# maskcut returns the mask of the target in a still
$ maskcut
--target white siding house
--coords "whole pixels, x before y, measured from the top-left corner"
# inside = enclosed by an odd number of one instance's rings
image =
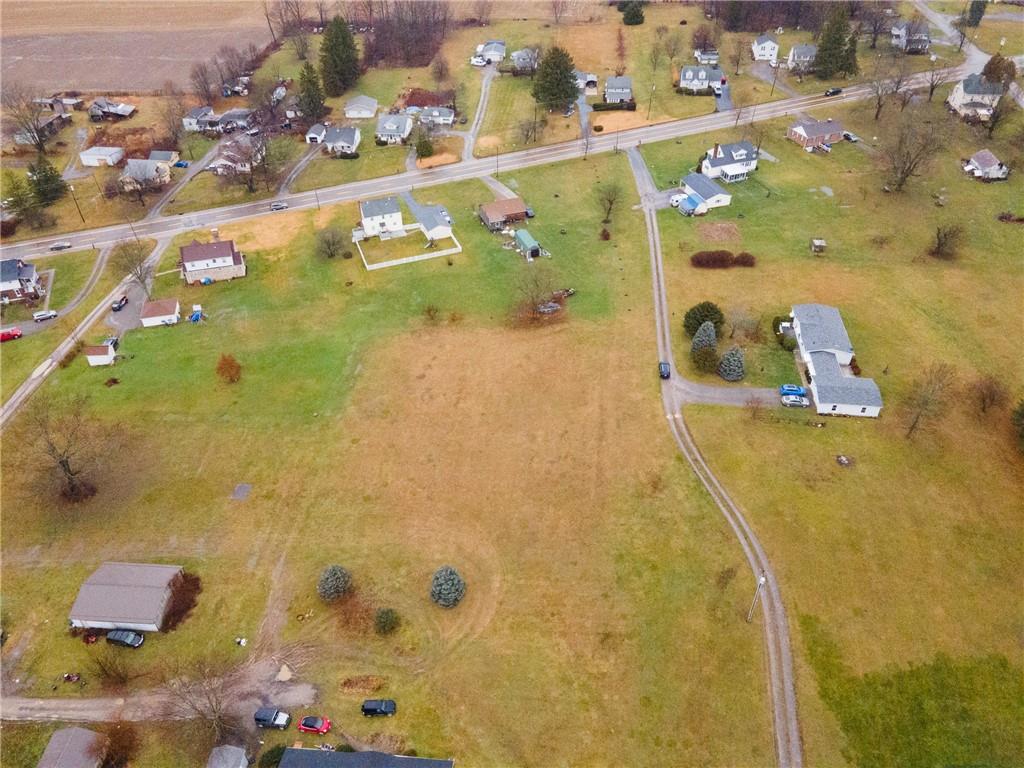
[[[180,304],[176,299],[148,300],[143,306],[140,318],[143,327],[155,327],[163,325],[172,325],[178,323],[180,319]]]
[[[113,343],[108,341],[107,343],[100,345],[84,347],[82,351],[90,367],[107,366],[112,365],[115,359],[116,353]]]
[[[702,214],[713,208],[728,206],[731,202],[731,194],[706,176],[699,173],[690,173],[683,179],[682,186],[684,192],[687,196],[680,205],[680,211],[684,213]],[[684,204],[688,206],[695,203],[693,211],[688,211]]]
[[[404,231],[404,226],[401,207],[397,198],[392,196],[383,198],[360,202],[361,230],[363,237],[358,238],[387,236],[393,233]]]
[[[196,132],[207,129],[211,121],[215,121],[215,116],[212,107],[208,106],[200,106],[190,110],[182,119],[182,123],[185,130],[191,132]]]
[[[817,53],[817,46],[812,44],[800,44],[792,47],[787,58],[787,65],[790,70],[806,72],[812,70]]]
[[[357,152],[361,139],[361,133],[359,128],[350,126],[338,127],[333,126],[327,129],[322,144],[331,153],[351,155]]]
[[[986,121],[990,118],[993,110],[1003,94],[1003,89],[1000,83],[989,81],[980,74],[972,74],[955,85],[947,99],[947,105],[961,117]]]
[[[1003,163],[989,150],[985,149],[975,153],[965,165],[964,170],[975,178],[987,181],[996,180],[1002,180],[1008,178],[1009,168]]]
[[[375,136],[377,141],[389,144],[398,144],[404,142],[412,131],[412,120],[408,115],[386,114],[378,118]]]
[[[758,151],[748,140],[724,145],[715,144],[713,148],[708,150],[705,157],[701,162],[700,173],[712,179],[720,179],[726,182],[733,182],[745,180],[752,171],[756,170],[758,161]]]
[[[716,67],[704,66],[685,66],[680,69],[679,80],[679,87],[695,93],[711,89],[715,86],[720,86],[724,77],[722,70]]]
[[[604,100],[608,103],[617,103],[628,102],[633,99],[632,84],[631,78],[627,76],[615,76],[606,78],[604,92]]]
[[[420,124],[434,126],[450,126],[454,124],[455,120],[455,113],[452,109],[444,107],[424,107],[419,115]]]
[[[765,34],[757,37],[751,44],[752,54],[753,61],[767,61],[774,65],[778,62],[779,45],[777,41],[773,36]]]

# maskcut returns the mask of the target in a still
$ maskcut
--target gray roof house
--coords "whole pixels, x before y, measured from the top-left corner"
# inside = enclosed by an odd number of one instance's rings
[[[911,20],[900,20],[893,24],[891,31],[891,45],[910,54],[923,53],[928,51],[931,41],[928,21],[921,19],[913,19]]]
[[[1010,169],[1003,163],[988,149],[983,149],[973,155],[964,166],[965,171],[976,178],[987,180],[1007,179]]]
[[[534,48],[525,48],[512,52],[510,55],[511,64],[514,70],[522,72],[532,72],[536,70],[539,63],[539,50]]]
[[[151,150],[148,157],[149,160],[171,163],[172,164],[177,162],[180,156],[178,152],[173,150]]]
[[[1001,83],[989,81],[979,73],[974,73],[955,84],[946,101],[950,108],[962,117],[973,119],[988,120],[1003,94],[1003,87]]]
[[[101,734],[81,727],[69,727],[57,730],[52,735],[42,756],[37,764],[37,768],[99,768],[103,761],[107,742],[107,738]]]
[[[211,752],[207,761],[206,768],[248,768],[248,757],[244,749],[236,746],[227,745],[223,745],[214,748]]]
[[[121,118],[130,117],[136,110],[136,106],[122,102],[115,102],[110,100],[105,97],[98,97],[90,107],[88,112],[92,120],[101,120],[106,117]]]
[[[574,70],[574,75],[576,79],[577,87],[582,90],[590,88],[596,89],[598,85],[598,77],[596,74],[579,70]]]
[[[718,50],[714,49],[699,49],[694,51],[694,57],[698,64],[711,66],[718,65],[720,61],[720,54]]]
[[[476,54],[482,57],[492,63],[501,61],[505,58],[506,52],[506,45],[504,40],[489,40],[477,47]]]
[[[161,186],[169,183],[171,178],[169,164],[163,161],[147,159],[130,158],[126,160],[124,172],[120,178],[120,182],[123,188],[127,190],[137,189],[141,186]]]
[[[0,302],[4,303],[38,298],[42,289],[39,284],[37,269],[33,264],[17,259],[2,259],[0,263]]]
[[[819,304],[801,304],[792,306],[791,318],[801,358],[807,366],[811,381],[810,387],[818,414],[878,417],[882,405],[881,393],[873,379],[856,376],[852,371],[853,347],[839,312],[835,307]]]
[[[977,96],[982,95],[1001,95],[1003,90],[1002,85],[997,82],[990,81],[979,73],[968,75],[961,83],[964,91],[967,95]]]
[[[632,79],[628,76],[614,76],[606,79],[604,90],[604,98],[606,102],[612,103],[627,102],[633,100],[632,87]]]
[[[697,91],[707,90],[713,85],[721,84],[724,77],[723,71],[717,67],[697,65],[681,67],[679,79],[679,86],[688,90]]]
[[[378,107],[378,101],[371,97],[364,95],[357,95],[345,103],[344,110],[345,117],[352,119],[360,119],[371,118],[376,114]]]
[[[375,136],[378,141],[390,144],[402,143],[409,135],[412,129],[412,120],[408,115],[394,114],[384,114],[378,118]]]
[[[337,127],[339,126],[332,126],[326,129],[322,143],[330,152],[337,152],[345,154],[354,154],[357,150],[361,140],[361,133],[358,128],[351,126]]]
[[[701,163],[700,172],[712,179],[718,178],[726,182],[734,182],[746,179],[751,171],[756,170],[759,152],[751,142],[745,140],[739,142],[724,144],[717,144],[707,152]]]
[[[241,108],[234,108],[223,113],[217,122],[221,129],[234,127],[237,128],[248,128],[254,121],[253,117],[254,113],[253,109]]]
[[[278,768],[454,768],[454,760],[417,757],[399,756],[373,751],[351,752],[332,752],[315,749],[286,748]]]
[[[792,47],[787,60],[787,64],[790,69],[801,69],[805,70],[810,69],[817,55],[817,46],[812,44],[799,44]]]
[[[70,612],[70,626],[78,628],[113,629],[117,628],[141,631],[160,631],[166,616],[174,589],[182,577],[182,566],[115,562],[105,562],[82,585]]]
[[[430,125],[453,125],[455,117],[455,111],[446,107],[424,107],[419,114],[419,120],[421,124]]]
[[[393,196],[382,198],[377,198],[359,202],[361,219],[383,216],[389,214],[401,213],[401,207],[397,197]]]

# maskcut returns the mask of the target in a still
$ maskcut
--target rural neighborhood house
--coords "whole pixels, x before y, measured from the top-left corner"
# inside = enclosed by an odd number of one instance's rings
[[[181,276],[188,285],[202,284],[244,277],[246,273],[245,257],[236,248],[233,240],[216,241],[204,243],[193,240],[191,244],[180,247],[180,258]]]
[[[1008,178],[1010,169],[995,156],[990,150],[984,149],[974,154],[965,165],[964,170],[975,178],[987,181],[994,180],[1003,180]]]
[[[788,128],[786,137],[808,150],[842,141],[843,128],[840,123],[831,119],[823,121],[811,119],[799,120]]]
[[[18,259],[3,259],[0,263],[0,302],[7,303],[38,299],[42,292],[36,267],[32,264]]]
[[[182,566],[120,562],[106,562],[94,571],[83,584],[71,609],[69,620],[72,627],[83,629],[124,629],[157,632],[161,631],[171,604],[173,591],[183,580]]]
[[[752,60],[757,61],[765,61],[769,62],[774,66],[777,62],[779,50],[779,45],[775,37],[766,34],[762,34],[755,38],[751,45]]]
[[[752,171],[756,170],[758,159],[758,150],[748,141],[741,141],[722,145],[716,144],[712,149],[708,150],[701,164],[700,172],[711,179],[720,179],[728,183],[745,180]]]

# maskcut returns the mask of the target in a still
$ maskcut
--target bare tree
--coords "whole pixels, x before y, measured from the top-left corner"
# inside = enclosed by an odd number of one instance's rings
[[[440,90],[442,85],[447,81],[450,76],[450,68],[446,58],[439,52],[434,58],[430,67],[431,76],[435,83],[436,90]]]
[[[335,4],[329,0],[315,0],[314,5],[319,18],[319,26],[324,27],[327,22],[327,18],[330,13],[330,7]]]
[[[961,52],[966,40],[968,33],[968,27],[969,27],[966,10],[965,9],[956,20],[952,22],[952,26],[956,32],[958,40],[958,52]]]
[[[232,705],[240,692],[238,676],[233,673],[221,674],[208,663],[201,661],[189,667],[173,667],[164,674],[164,690],[168,694],[165,715],[169,719],[200,719],[209,727],[216,741],[237,730],[239,724],[232,712]]]
[[[480,24],[485,25],[490,23],[494,4],[492,0],[476,0],[473,4],[473,14]]]
[[[893,92],[893,72],[890,60],[884,60],[880,58],[876,63],[869,84],[870,89],[875,101],[875,107],[874,120],[878,121],[886,102]]]
[[[991,111],[989,118],[985,125],[988,138],[991,138],[998,126],[1002,124],[1006,119],[1014,110],[1014,106],[1013,99],[1007,94],[1008,88],[1004,86],[1003,93]]]
[[[266,122],[276,124],[279,105],[274,93],[278,87],[277,79],[265,74],[258,74],[251,79],[249,85],[249,94],[248,98],[250,107],[254,110],[262,113],[268,118]]]
[[[929,253],[936,258],[949,261],[954,260],[957,256],[959,248],[965,234],[963,226],[957,223],[941,225],[936,228],[935,241]]]
[[[337,226],[330,226],[318,231],[316,238],[316,250],[317,254],[325,258],[332,259],[342,254],[345,249],[346,241],[343,233]]]
[[[1009,402],[1009,393],[1006,386],[1002,380],[991,374],[986,374],[978,377],[967,389],[967,396],[973,399],[980,414],[985,414],[991,410],[1002,408]]]
[[[904,404],[907,427],[905,437],[910,438],[924,424],[940,416],[943,412],[956,379],[955,370],[950,364],[939,362],[929,366],[911,388],[911,393]]]
[[[755,396],[750,396],[744,403],[744,407],[747,413],[753,421],[759,421],[765,416],[765,406],[763,401],[759,398]]]
[[[890,9],[887,3],[877,2],[870,2],[863,5],[858,15],[860,31],[870,38],[870,49],[875,50],[879,36],[886,32],[892,25],[892,16],[885,11]]]
[[[669,31],[668,27],[664,25],[658,25],[655,29],[655,36],[658,41],[663,41],[665,37]]]
[[[556,26],[560,24],[562,19],[568,10],[570,5],[570,0],[549,0],[549,6],[552,18]]]
[[[949,81],[950,77],[949,70],[945,68],[946,62],[938,60],[930,61],[930,67],[927,74],[928,90],[928,102],[932,101],[934,94],[938,87]]]
[[[116,689],[122,688],[132,680],[141,677],[140,673],[136,672],[129,654],[112,646],[107,645],[97,654],[91,657],[92,672],[105,688]]]
[[[141,746],[141,741],[136,724],[132,722],[121,720],[101,725],[98,730],[107,738],[95,742],[90,749],[89,754],[103,768],[126,768],[134,764]]]
[[[551,300],[554,289],[554,277],[551,270],[547,264],[534,263],[525,265],[520,273],[516,286],[523,307],[533,313],[539,305]]]
[[[41,153],[45,152],[45,148],[47,136],[43,130],[46,108],[41,104],[36,102],[33,91],[23,83],[13,82],[5,82],[0,97],[5,119],[11,121],[18,133],[22,134],[37,151]]]
[[[909,86],[909,79],[911,74],[908,57],[902,54],[897,54],[895,58],[894,66],[891,71],[892,75],[890,87],[890,94],[898,99],[901,105],[901,112],[905,110],[910,103],[913,97],[913,92]]]
[[[683,43],[682,36],[678,33],[673,33],[665,38],[663,42],[664,51],[668,57],[670,62],[674,63],[682,51]]]
[[[277,4],[276,0],[262,0],[261,5],[263,14],[265,18],[272,37],[272,44],[277,46],[277,35],[273,21],[277,16]]]
[[[230,45],[225,45],[218,48],[217,55],[222,63],[224,76],[225,81],[233,81],[242,75],[247,71],[249,63],[249,56]]]
[[[89,415],[87,398],[81,395],[63,404],[46,395],[35,398],[26,419],[26,441],[46,462],[47,472],[59,478],[61,495],[66,501],[77,502],[91,497],[98,491],[91,478],[102,455],[111,451],[109,430]]]
[[[215,97],[215,86],[213,73],[208,63],[204,62],[197,62],[191,66],[190,75],[190,82],[193,92],[204,104],[208,105],[212,103]]]
[[[918,108],[903,114],[894,129],[894,133],[882,144],[882,155],[889,170],[889,183],[893,191],[901,192],[910,178],[922,172],[932,158],[946,145],[947,133],[940,123],[932,120]]]
[[[184,100],[184,92],[172,81],[168,80],[164,84],[161,93],[161,99],[158,110],[162,126],[170,141],[177,145],[183,135],[184,129],[182,121],[187,112]]]
[[[746,52],[750,50],[750,42],[746,39],[742,37],[737,37],[734,41],[732,51],[729,58],[734,67],[734,75],[740,75],[740,68],[745,56]]]
[[[143,242],[135,240],[126,240],[116,245],[112,254],[112,265],[117,271],[130,277],[132,281],[143,289],[148,298],[151,294],[150,285],[155,270],[149,260],[150,253]]]
[[[648,60],[650,64],[652,72],[656,74],[662,60],[664,53],[661,43],[655,42],[648,48]]]
[[[600,185],[597,189],[597,197],[603,216],[602,223],[606,224],[610,223],[614,208],[622,198],[623,192],[622,186],[617,181],[613,181]]]
[[[539,133],[539,124],[535,119],[521,120],[517,126],[518,132],[520,139],[523,144],[528,144],[537,140]]]
[[[277,5],[278,23],[282,36],[288,39],[292,45],[297,58],[301,61],[307,60],[310,45],[305,17],[305,5],[304,0],[278,0]]]

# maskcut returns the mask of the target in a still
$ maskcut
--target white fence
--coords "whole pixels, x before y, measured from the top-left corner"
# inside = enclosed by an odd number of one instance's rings
[[[437,258],[461,253],[463,249],[460,243],[453,233],[450,238],[456,243],[455,247],[437,251],[433,251],[402,258],[371,264],[367,260],[359,242],[357,240],[356,244],[365,268],[369,271],[371,271],[418,262],[425,261]]]

